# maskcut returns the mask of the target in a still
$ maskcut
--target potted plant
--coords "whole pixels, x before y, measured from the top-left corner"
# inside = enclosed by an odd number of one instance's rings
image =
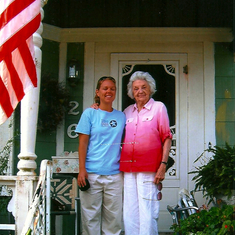
[[[233,235],[235,231],[235,206],[229,205],[223,205],[216,207],[212,207],[209,209],[203,209],[196,213],[192,214],[187,218],[182,221],[181,219],[179,224],[173,224],[170,229],[174,231],[174,234],[191,235],[206,235],[204,234],[213,235]]]
[[[195,182],[195,191],[202,191],[204,196],[209,200],[209,205],[212,201],[215,204],[214,198],[218,199],[222,199],[222,195],[229,199],[234,199],[235,197],[234,191],[235,185],[235,146],[231,147],[228,143],[225,143],[225,147],[214,146],[214,147],[206,149],[194,162],[201,161],[202,165],[195,167],[197,169],[188,173],[196,175],[192,178]],[[208,154],[205,153],[212,153],[212,157],[208,157]]]

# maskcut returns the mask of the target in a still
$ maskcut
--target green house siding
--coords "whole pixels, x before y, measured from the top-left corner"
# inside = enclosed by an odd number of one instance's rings
[[[78,83],[75,87],[71,86],[66,80],[66,87],[69,91],[70,101],[73,101],[71,104],[70,111],[73,110],[72,114],[67,113],[65,116],[64,143],[64,151],[77,151],[78,147],[78,137],[74,138],[75,134],[73,131],[77,123],[82,112],[83,86],[83,81],[84,47],[83,43],[68,43],[67,48],[67,63],[72,59],[76,59],[78,61],[80,74]],[[50,74],[50,77],[54,79],[58,79],[59,75],[59,43],[53,41],[45,40],[42,49],[42,79],[41,84],[45,78],[44,74]],[[40,163],[43,159],[47,159],[51,160],[51,156],[56,156],[56,145],[61,143],[56,143],[56,131],[41,132],[39,131],[37,132],[36,147],[35,152],[37,156],[36,162],[38,166],[36,174],[38,174]],[[70,132],[70,136],[74,136],[71,139],[68,135],[68,132]],[[74,101],[78,103],[78,107],[76,107]],[[75,116],[74,113],[79,113]],[[71,127],[72,123],[74,125]]]
[[[235,144],[235,69],[234,56],[232,51],[230,50],[231,44],[227,43],[215,43],[215,95],[216,117],[216,144],[220,146],[224,145],[226,141],[231,145]]]
[[[47,76],[44,75],[50,74],[49,78],[58,79],[59,73],[59,43],[57,42],[52,41],[44,39],[43,42],[42,49],[41,47],[42,53],[42,57],[41,78],[41,84],[43,84],[45,78],[46,80]],[[56,131],[49,131],[43,132],[37,131],[36,144],[35,148],[35,152],[37,156],[36,162],[37,164],[36,174],[39,174],[41,160],[47,159],[50,160],[52,156],[56,154]]]
[[[79,75],[78,82],[76,86],[74,86],[67,81],[66,86],[69,91],[70,95],[70,109],[68,113],[67,113],[65,117],[64,136],[64,150],[70,152],[78,151],[78,139],[77,135],[74,131],[77,124],[82,113],[83,109],[83,95],[84,73],[84,43],[68,43],[67,46],[67,63],[68,63],[72,60],[76,60],[78,64],[79,70]],[[68,75],[68,70],[67,73]]]

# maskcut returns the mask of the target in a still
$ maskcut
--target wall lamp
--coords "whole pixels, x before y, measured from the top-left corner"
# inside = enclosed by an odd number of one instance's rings
[[[76,85],[78,84],[80,77],[80,67],[78,61],[74,59],[71,59],[68,63],[68,76],[67,80],[69,85],[72,87],[78,86]]]

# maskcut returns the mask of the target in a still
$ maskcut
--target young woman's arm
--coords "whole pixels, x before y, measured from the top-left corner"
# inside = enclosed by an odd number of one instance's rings
[[[78,149],[79,155],[79,173],[77,181],[78,181],[78,185],[82,187],[86,185],[85,180],[85,178],[88,178],[88,176],[85,165],[86,160],[87,150],[89,139],[89,135],[87,135],[79,133],[79,145]]]

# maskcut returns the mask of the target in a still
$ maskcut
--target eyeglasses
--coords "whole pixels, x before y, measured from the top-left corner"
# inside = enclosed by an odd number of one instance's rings
[[[152,196],[150,197],[152,198],[144,198],[142,199],[153,201],[160,201],[162,198],[162,193],[161,191],[163,186],[161,182],[158,184],[156,185],[152,182],[154,181],[145,181],[142,183],[146,184],[144,183],[149,183],[153,184],[157,187],[158,191],[157,195],[156,196],[154,200],[152,197]],[[152,195],[152,192],[149,194],[150,195]]]

